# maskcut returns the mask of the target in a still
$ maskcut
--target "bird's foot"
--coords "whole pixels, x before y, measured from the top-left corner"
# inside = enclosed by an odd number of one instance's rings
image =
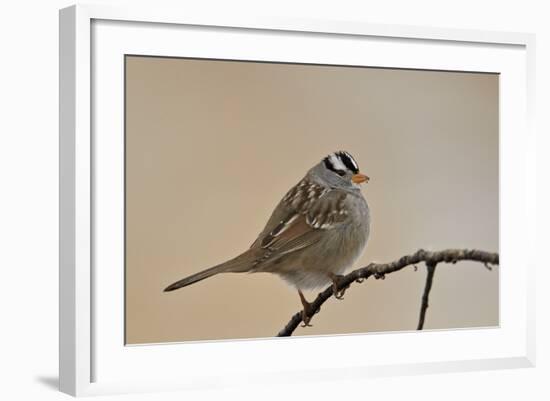
[[[301,327],[312,327],[314,326],[310,324],[311,317],[308,317],[307,314],[308,313],[305,308],[302,312],[302,319],[303,325],[302,323]]]
[[[303,308],[302,313],[302,319],[303,323],[300,327],[313,327],[310,323],[312,317],[314,313],[313,309],[311,305],[305,298],[303,294],[299,289],[298,291]]]
[[[344,298],[343,297],[348,287],[349,289],[349,285],[346,286],[340,289],[339,289],[341,281],[343,277],[342,275],[338,275],[331,273],[330,272],[329,276],[332,281],[333,294],[335,298],[339,300],[343,300]]]

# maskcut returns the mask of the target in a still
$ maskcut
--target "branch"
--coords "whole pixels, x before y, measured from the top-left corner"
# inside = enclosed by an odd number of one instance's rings
[[[417,330],[422,330],[424,324],[426,311],[429,305],[428,303],[429,299],[429,294],[432,286],[433,278],[435,271],[436,264],[430,263],[426,263],[427,267],[427,274],[425,287],[424,292],[422,297],[422,301],[420,315]]]
[[[408,266],[420,263],[425,262],[428,267],[428,275],[424,292],[421,315],[418,326],[420,330],[422,328],[428,303],[428,298],[435,269],[438,263],[454,263],[465,260],[481,262],[490,270],[490,265],[499,265],[499,257],[498,253],[491,253],[478,250],[456,249],[448,249],[437,252],[433,252],[420,250],[410,255],[404,256],[398,260],[390,263],[381,264],[377,263],[372,263],[365,267],[357,269],[344,276],[338,281],[337,290],[344,291],[354,282],[360,282],[373,276],[377,279],[383,279],[386,275],[400,270]],[[306,316],[310,318],[319,311],[322,305],[333,295],[334,291],[332,284],[318,295],[312,303]],[[302,321],[302,312],[300,311],[293,315],[289,322],[277,335],[278,337],[291,336],[294,331]],[[433,266],[431,275],[429,266]]]

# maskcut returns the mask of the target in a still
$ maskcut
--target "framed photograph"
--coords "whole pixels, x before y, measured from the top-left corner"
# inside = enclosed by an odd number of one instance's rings
[[[534,79],[534,37],[527,34],[376,25],[352,22],[258,18],[246,21],[237,16],[193,15],[181,10],[116,9],[103,6],[73,6],[60,11],[60,390],[75,395],[195,389],[265,383],[276,384],[318,380],[534,366],[534,286],[532,281],[534,229],[534,135],[530,126]]]

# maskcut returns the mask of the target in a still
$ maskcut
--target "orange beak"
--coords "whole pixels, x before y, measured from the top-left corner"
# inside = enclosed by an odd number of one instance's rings
[[[370,179],[369,177],[363,174],[358,173],[358,174],[353,175],[351,179],[353,183],[359,184],[364,182],[368,182]]]

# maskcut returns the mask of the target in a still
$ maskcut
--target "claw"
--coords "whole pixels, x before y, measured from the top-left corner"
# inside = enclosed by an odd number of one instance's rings
[[[341,280],[343,276],[330,273],[329,276],[332,281],[333,294],[336,299],[340,300],[344,299],[343,297],[346,291],[349,286],[347,286],[339,290],[338,288]]]
[[[338,292],[338,291],[334,293],[334,297],[339,300],[343,300],[344,299],[343,297],[345,293],[345,290],[343,290]]]
[[[303,323],[299,326],[302,327],[314,327],[309,323],[311,319],[311,318],[306,316],[304,311],[302,311],[302,321]]]

